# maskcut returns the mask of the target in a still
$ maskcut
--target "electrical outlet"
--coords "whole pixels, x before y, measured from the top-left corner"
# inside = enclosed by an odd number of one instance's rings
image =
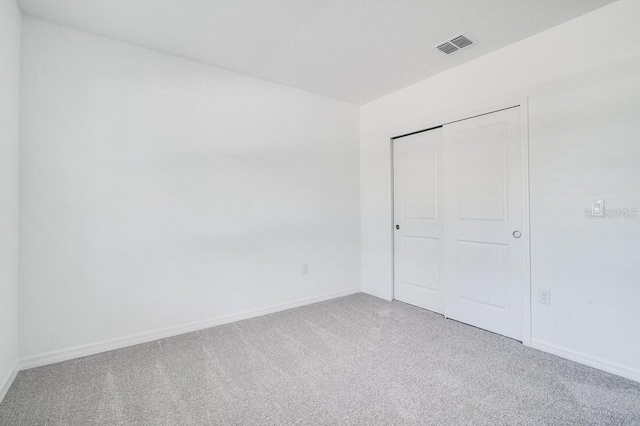
[[[540,289],[539,291],[538,298],[538,302],[541,304],[545,304],[550,305],[550,290],[546,289]]]
[[[309,265],[307,264],[303,264],[302,267],[302,274],[304,275],[309,274]]]

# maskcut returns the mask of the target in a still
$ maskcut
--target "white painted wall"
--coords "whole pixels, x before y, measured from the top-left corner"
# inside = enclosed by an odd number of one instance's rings
[[[532,335],[534,346],[640,380],[640,248],[640,220],[587,220],[583,213],[593,199],[605,199],[607,208],[640,208],[640,25],[640,1],[621,0],[606,7],[365,105],[361,109],[361,141],[362,283],[364,291],[387,298],[392,296],[392,234],[390,137],[442,123],[449,118],[508,99],[529,95],[532,283],[533,288]],[[551,289],[551,306],[536,303],[538,289]]]
[[[18,358],[18,213],[19,208],[18,193],[19,115],[21,15],[14,0],[0,0],[0,401],[3,396],[3,392],[17,364]]]
[[[23,28],[23,61],[21,185],[21,266],[20,311],[21,355],[28,362],[46,354],[254,310],[359,289],[359,114],[356,106],[25,17]],[[302,264],[309,263],[310,275],[302,275]]]

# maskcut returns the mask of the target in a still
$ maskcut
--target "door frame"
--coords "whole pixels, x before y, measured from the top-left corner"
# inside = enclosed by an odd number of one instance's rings
[[[391,298],[395,300],[395,237],[394,226],[395,222],[394,211],[395,186],[394,177],[394,140],[407,136],[435,129],[454,122],[468,119],[520,106],[521,128],[521,135],[523,146],[522,166],[523,180],[523,230],[523,249],[524,253],[523,278],[524,289],[523,294],[522,343],[526,346],[531,346],[531,313],[532,295],[531,280],[530,197],[529,150],[529,123],[528,96],[516,98],[488,105],[468,111],[464,114],[457,114],[444,119],[429,123],[421,129],[395,136],[390,138],[391,194],[391,221],[390,225],[391,249],[391,271],[390,290]]]

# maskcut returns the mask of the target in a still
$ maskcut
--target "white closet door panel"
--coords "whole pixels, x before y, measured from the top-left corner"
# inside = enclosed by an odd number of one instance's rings
[[[519,107],[444,125],[444,188],[443,192],[444,222],[445,316],[516,339],[522,340],[522,324],[524,277],[524,239],[514,237],[524,232],[523,145]]]
[[[442,214],[439,199],[441,195],[441,173],[442,129],[435,129],[394,140],[394,215],[396,227],[394,237],[394,297],[398,300],[437,312],[443,313],[442,278]]]

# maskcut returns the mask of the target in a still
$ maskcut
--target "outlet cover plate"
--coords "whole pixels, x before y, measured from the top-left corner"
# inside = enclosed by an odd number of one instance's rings
[[[541,305],[542,304],[550,305],[550,290],[544,289],[540,289],[538,295],[538,301]]]

